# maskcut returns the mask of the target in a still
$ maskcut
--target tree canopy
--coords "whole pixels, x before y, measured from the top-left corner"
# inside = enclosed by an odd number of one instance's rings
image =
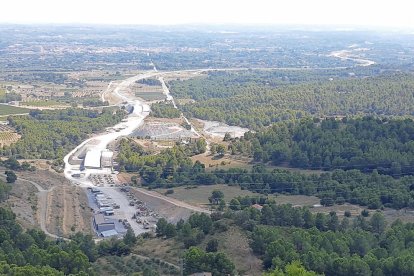
[[[22,137],[15,143],[0,150],[0,154],[20,158],[62,159],[66,153],[87,138],[88,134],[102,130],[106,127],[111,126],[121,121],[126,114],[122,111],[118,111],[114,113],[109,110],[105,110],[101,113],[95,111],[80,109],[71,109],[59,110],[31,111],[29,116],[13,116],[9,117],[10,125],[13,126]]]
[[[321,81],[321,77],[310,76],[305,73],[289,73],[285,71],[277,71],[270,73],[262,73],[255,71],[245,72],[211,72],[208,76],[179,81],[170,81],[171,91],[174,97],[195,99],[195,103],[189,103],[179,107],[187,114],[198,118],[225,122],[234,125],[257,129],[279,121],[297,119],[306,116],[322,117],[327,116],[348,116],[365,114],[393,116],[414,115],[414,79],[412,75],[400,73],[360,78],[339,78],[334,76],[329,80]]]

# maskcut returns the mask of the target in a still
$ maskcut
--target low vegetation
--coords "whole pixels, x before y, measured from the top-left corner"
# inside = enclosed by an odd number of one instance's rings
[[[135,96],[141,98],[146,101],[158,101],[163,100],[165,99],[165,95],[161,92],[135,92]]]

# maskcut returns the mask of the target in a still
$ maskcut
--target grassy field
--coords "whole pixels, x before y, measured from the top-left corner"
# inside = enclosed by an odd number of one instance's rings
[[[137,245],[132,251],[133,253],[150,257],[158,258],[164,260],[173,264],[179,265],[179,260],[181,256],[185,250],[181,244],[174,239],[169,239],[167,240],[159,238],[149,239],[141,240]]]
[[[174,188],[174,193],[167,196],[192,204],[196,205],[200,205],[209,204],[208,198],[214,190],[219,190],[223,192],[225,197],[225,201],[228,202],[235,197],[240,196],[260,196],[261,194],[252,192],[247,190],[243,190],[238,186],[233,186],[223,185],[217,184],[219,185],[212,185],[196,186],[188,188],[186,187],[180,187]],[[301,206],[312,206],[320,203],[320,199],[314,196],[296,195],[289,195],[275,194],[273,195],[269,195],[269,198],[274,198],[277,204],[289,204]],[[168,190],[166,189],[157,189],[157,191],[163,194]],[[329,211],[320,209],[324,211],[330,212]]]
[[[165,95],[163,93],[157,92],[137,92],[136,91],[135,96],[144,99],[142,100],[150,101],[159,100],[163,100],[165,99]]]
[[[276,198],[276,203],[281,204],[288,204],[304,206],[312,206],[320,203],[320,199],[314,196],[298,195],[277,195]]]
[[[250,170],[254,165],[251,158],[240,156],[236,156],[226,155],[223,157],[219,158],[216,156],[200,154],[191,157],[193,162],[198,161],[206,165],[206,171],[212,171],[216,169],[242,168]],[[287,166],[275,166],[270,164],[270,163],[265,166],[270,170],[279,169],[302,173],[307,175],[312,174],[320,174],[324,172],[320,170],[309,170],[296,168],[292,168]]]
[[[209,204],[208,198],[214,190],[218,190],[223,191],[226,203],[235,197],[240,196],[245,196],[260,195],[247,190],[241,190],[239,186],[217,185],[208,185],[203,186],[195,186],[195,188],[180,187],[174,188],[174,193],[167,196],[192,204],[197,205]],[[157,189],[157,191],[164,194],[166,191],[166,189]]]
[[[1,104],[0,105],[0,116],[10,115],[17,114],[29,113],[30,110],[25,108],[18,107]]]
[[[207,156],[203,154],[199,154],[199,155],[192,156],[191,158],[193,162],[198,161],[204,164],[205,164],[207,172],[208,171],[212,171],[216,169],[220,169],[239,168],[251,169],[252,165],[247,162],[243,160],[237,160],[230,158],[227,156],[220,158],[215,157],[211,156]]]
[[[249,238],[245,232],[241,231],[239,227],[230,224],[228,231],[216,234],[214,236],[219,242],[218,250],[227,254],[234,264],[235,264],[236,268],[240,273],[240,275],[261,275],[263,271],[262,261],[258,257],[254,255],[249,245]],[[214,237],[208,236],[200,246],[201,248],[205,249],[208,241]]]

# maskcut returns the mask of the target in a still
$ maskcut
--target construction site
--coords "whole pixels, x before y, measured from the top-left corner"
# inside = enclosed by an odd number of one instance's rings
[[[138,128],[132,135],[138,138],[148,138],[154,140],[177,141],[187,141],[199,138],[190,130],[185,129],[184,127],[176,123],[156,122],[147,122],[147,123]]]

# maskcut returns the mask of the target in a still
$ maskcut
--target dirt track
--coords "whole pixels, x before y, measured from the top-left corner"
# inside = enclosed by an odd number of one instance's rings
[[[212,213],[208,210],[195,206],[189,204],[172,198],[170,198],[158,193],[159,192],[150,191],[140,188],[133,188],[131,191],[135,196],[145,202],[148,206],[170,222],[175,223],[182,219],[187,219],[191,214],[196,212],[209,214]]]
[[[38,198],[38,210],[37,214],[38,218],[37,218],[40,225],[40,227],[45,234],[53,238],[60,238],[60,237],[56,235],[51,233],[47,230],[46,223],[47,205],[47,199],[48,193],[54,189],[54,187],[53,187],[48,190],[43,189],[42,186],[35,182],[19,177],[19,181],[24,181],[31,184],[37,188],[38,192],[37,194]]]
[[[90,221],[91,217],[91,212],[87,205],[87,200],[86,195],[80,187],[75,187],[61,175],[56,173],[45,170],[37,170],[33,172],[17,172],[18,179],[14,185],[10,199],[10,203],[20,216],[21,221],[25,227],[32,227],[36,225],[49,237],[56,238],[64,236],[67,237],[78,231],[85,233],[91,233],[91,227]],[[0,169],[0,176],[4,178],[2,171]],[[29,212],[31,208],[33,212]]]

